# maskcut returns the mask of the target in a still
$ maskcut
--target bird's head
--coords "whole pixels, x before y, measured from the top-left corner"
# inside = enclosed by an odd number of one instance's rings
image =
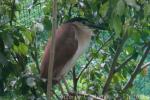
[[[74,18],[73,18],[65,22],[66,23],[74,23],[80,27],[83,31],[87,31],[84,33],[91,33],[92,36],[94,36],[93,31],[92,33],[92,29],[96,28],[92,26],[94,26],[94,24],[87,19],[85,18],[80,17],[76,17]]]
[[[90,28],[91,29],[99,29],[100,27],[96,25],[92,22],[87,19],[87,18],[80,17],[77,17],[73,18],[65,22],[66,23],[72,22],[70,23],[74,22],[78,22]]]

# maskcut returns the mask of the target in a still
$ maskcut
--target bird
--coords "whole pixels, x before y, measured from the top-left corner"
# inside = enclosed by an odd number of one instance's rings
[[[55,45],[55,50],[54,59],[53,70],[52,83],[53,85],[57,84],[61,83],[60,82],[69,71],[74,67],[76,62],[78,59],[85,51],[89,46],[93,32],[88,26],[89,25],[87,19],[76,17],[75,17],[64,23],[56,30],[55,37],[54,37],[56,42]],[[48,70],[50,55],[51,45],[51,38],[49,38],[48,42],[45,48],[44,54],[42,58],[40,69],[40,74],[41,78],[47,78],[48,74]]]

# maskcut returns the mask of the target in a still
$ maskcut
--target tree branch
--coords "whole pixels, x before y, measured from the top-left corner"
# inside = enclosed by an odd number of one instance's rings
[[[90,94],[83,93],[79,93],[76,95],[87,96],[85,97],[90,97],[97,100],[105,100],[101,98]]]
[[[81,71],[78,76],[77,78],[77,82],[84,71],[85,71],[90,64],[94,58],[95,57],[92,57]],[[111,38],[108,38],[104,44],[98,49],[96,53],[100,53],[99,52],[103,47],[107,45],[109,41],[113,38],[114,34],[113,34],[109,37]]]
[[[53,66],[54,62],[53,64],[54,60],[55,48],[55,35],[57,27],[57,0],[53,0],[53,4],[52,19],[52,43],[50,53],[50,57],[48,69],[48,76],[47,91],[47,99],[50,100],[51,100],[52,94],[51,95],[52,85],[52,80],[53,70]]]
[[[101,97],[100,97],[93,95],[85,93],[72,93],[73,96],[77,95],[80,96],[91,97],[92,99],[93,100],[93,99],[96,100],[105,100]]]
[[[141,71],[145,68],[149,66],[150,66],[150,62],[149,62],[145,64],[141,67]]]
[[[119,72],[128,62],[134,58],[135,54],[136,53],[133,54],[126,59],[119,67],[115,69],[114,73]]]
[[[123,92],[129,88],[132,84],[137,75],[141,70],[141,65],[142,67],[143,63],[147,56],[150,50],[150,46],[149,44],[147,48],[144,53],[144,54],[139,63],[136,67],[132,74],[131,73],[131,77],[125,85],[122,90],[122,92]]]
[[[113,77],[113,76],[117,62],[117,60],[120,54],[124,44],[127,39],[128,36],[127,33],[124,33],[123,37],[121,42],[118,46],[113,60],[109,74],[106,82],[103,89],[102,93],[104,96],[107,91],[110,83]]]
[[[73,84],[74,88],[73,86],[74,92],[77,92],[77,84],[76,71],[74,66],[73,68]]]

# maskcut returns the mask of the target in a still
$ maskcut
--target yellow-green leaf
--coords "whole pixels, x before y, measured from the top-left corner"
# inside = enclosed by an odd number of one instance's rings
[[[19,53],[24,54],[22,55],[26,55],[28,51],[28,47],[23,43],[20,43],[18,49]]]
[[[132,27],[128,29],[128,33],[131,38],[136,42],[140,42],[141,36],[140,32],[138,31]]]
[[[26,55],[28,52],[28,47],[23,43],[19,43],[19,46],[14,45],[13,47],[13,51],[16,53]]]
[[[105,17],[107,13],[109,6],[109,2],[108,1],[102,5],[100,9],[100,11],[99,11],[103,18],[104,17]]]
[[[135,0],[125,0],[125,1],[127,4],[128,5],[134,7],[138,12],[140,10],[140,6],[137,4]]]
[[[76,4],[77,2],[77,0],[70,0],[71,5],[72,4]]]
[[[125,10],[125,4],[123,0],[119,0],[117,4],[117,6],[115,10],[115,13],[120,16],[123,15],[123,14]]]
[[[128,55],[133,53],[134,49],[132,46],[128,46],[126,49],[126,54]]]
[[[27,44],[30,44],[28,43],[32,42],[32,33],[28,30],[23,31],[23,35],[22,33],[24,39]]]
[[[114,30],[117,34],[120,34],[122,30],[122,23],[120,17],[116,16],[115,15],[113,19],[112,17],[113,24],[112,22],[113,26],[112,26]]]
[[[150,16],[150,4],[148,4],[144,6],[144,15],[146,18],[149,14]]]

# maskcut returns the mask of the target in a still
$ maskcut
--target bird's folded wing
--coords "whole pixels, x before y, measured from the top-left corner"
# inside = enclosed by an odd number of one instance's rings
[[[59,31],[57,32],[62,34],[58,36],[60,37],[56,37],[56,47],[55,58],[54,67],[53,74],[55,78],[55,76],[62,77],[57,75],[60,75],[58,74],[63,72],[61,72],[63,68],[64,69],[65,69],[65,65],[68,61],[72,60],[71,59],[75,54],[77,50],[78,46],[78,40],[76,38],[76,31],[75,27],[76,28],[73,24],[69,23],[66,23],[68,24],[64,24],[61,28],[63,29],[57,30]]]
[[[67,24],[63,24],[57,31],[55,35],[56,42],[55,47],[54,65],[53,70],[53,77],[57,76],[59,72],[60,74],[63,68],[64,69],[65,64],[73,57],[77,50],[78,46],[78,40],[74,37],[76,37],[76,30],[74,25],[70,23],[65,23]],[[49,40],[47,45],[45,49],[45,52],[43,56],[40,71],[41,69],[41,77],[43,78],[47,78],[49,62],[50,54],[51,40]]]

